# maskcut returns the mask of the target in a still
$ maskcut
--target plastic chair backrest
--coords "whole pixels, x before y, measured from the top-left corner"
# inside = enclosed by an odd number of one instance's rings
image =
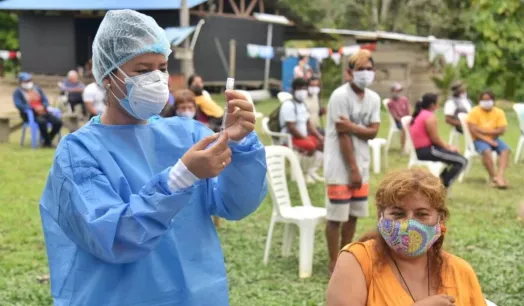
[[[410,129],[412,118],[412,116],[405,116],[401,118],[401,120],[402,126],[405,132],[406,138],[405,137],[407,146],[411,149],[410,152],[410,158],[413,160],[418,160],[418,159],[411,135]]]
[[[291,93],[287,92],[280,92],[276,95],[281,104],[282,103],[289,100],[293,99],[293,95]]]
[[[286,160],[290,162],[292,172],[295,178],[299,192],[301,201],[303,206],[311,206],[311,203],[304,178],[297,155],[289,148],[282,146],[265,146],[266,153],[267,171],[267,178],[274,209],[279,215],[282,215],[282,208],[286,208],[291,207],[291,202],[288,188],[285,165],[286,165]]]
[[[516,112],[520,127],[521,133],[524,134],[524,103],[515,103],[513,106],[514,111]]]
[[[395,122],[394,117],[392,116],[388,107],[389,102],[390,104],[390,99],[388,98],[385,99],[384,98],[382,102],[388,114],[390,125],[390,129],[398,130],[398,129]]]
[[[462,128],[465,141],[466,149],[471,152],[476,152],[474,145],[472,136],[471,135],[467,121],[468,114],[464,113],[459,113],[458,116]]]
[[[252,97],[250,93],[244,90],[236,90],[236,92],[243,94],[246,98],[247,101],[253,105],[253,112],[256,113],[255,105],[253,101]]]
[[[208,91],[204,90],[202,92],[203,96],[208,97],[206,98],[211,98],[211,96]]]

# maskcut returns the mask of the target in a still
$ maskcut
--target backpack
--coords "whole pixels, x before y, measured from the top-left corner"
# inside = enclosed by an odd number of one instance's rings
[[[273,132],[277,132],[280,133],[282,128],[279,118],[280,118],[280,112],[282,105],[288,101],[284,101],[274,110],[269,114],[268,119],[269,117],[268,126],[269,130]],[[288,100],[293,103],[295,107],[295,114],[297,114],[297,108],[295,103],[291,100]]]

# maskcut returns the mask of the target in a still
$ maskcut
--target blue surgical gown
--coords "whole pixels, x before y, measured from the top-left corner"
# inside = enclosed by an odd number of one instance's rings
[[[55,305],[123,306],[198,305],[228,305],[228,287],[223,255],[215,227],[210,216],[215,215],[230,220],[242,219],[257,209],[267,192],[265,180],[266,171],[265,152],[255,133],[251,133],[240,143],[231,143],[232,161],[217,178],[199,180],[191,187],[172,193],[167,184],[169,170],[189,148],[212,131],[194,120],[175,117],[155,121],[146,125],[111,126],[91,123],[64,138],[58,147],[40,204],[40,209],[51,275],[51,290]]]

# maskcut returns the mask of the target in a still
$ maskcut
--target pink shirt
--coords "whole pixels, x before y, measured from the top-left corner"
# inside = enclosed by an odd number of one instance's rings
[[[410,127],[410,132],[413,142],[415,149],[430,147],[432,144],[431,140],[427,132],[425,124],[428,118],[434,116],[433,112],[422,109]]]

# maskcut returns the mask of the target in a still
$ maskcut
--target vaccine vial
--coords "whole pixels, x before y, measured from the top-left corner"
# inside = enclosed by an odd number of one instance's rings
[[[225,112],[224,115],[222,123],[221,128],[220,130],[222,131],[225,129],[228,112],[228,101],[226,100]],[[234,88],[234,83],[235,79],[233,78],[227,78],[226,83],[226,90],[233,90]]]

